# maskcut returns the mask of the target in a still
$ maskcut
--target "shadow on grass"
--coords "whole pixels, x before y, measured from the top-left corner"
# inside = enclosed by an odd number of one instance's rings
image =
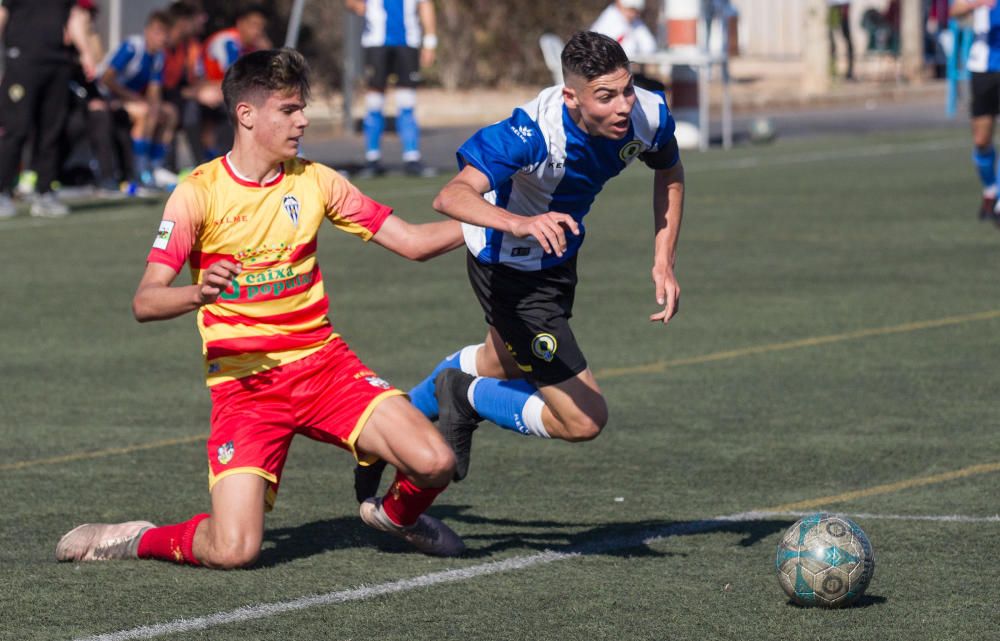
[[[864,594],[854,603],[842,609],[860,609],[883,604],[887,602],[887,598],[883,596]],[[805,606],[798,604],[791,600],[787,600],[787,605],[794,608],[806,610],[809,609],[813,609],[813,606]]]
[[[664,538],[710,533],[730,533],[742,536],[737,545],[748,547],[771,535],[787,529],[794,521],[784,519],[738,520],[711,519],[695,521],[668,521],[646,520],[627,522],[593,524],[552,520],[487,519],[470,512],[469,506],[443,505],[432,508],[431,513],[453,527],[462,523],[493,526],[495,532],[462,536],[468,547],[463,559],[487,558],[510,549],[525,549],[570,554],[628,557],[661,557],[674,555],[650,548],[651,543]],[[273,566],[334,550],[347,548],[372,547],[387,553],[410,553],[413,549],[405,543],[386,534],[373,531],[356,518],[341,517],[291,527],[267,530],[264,536],[264,547],[257,565],[263,567]]]

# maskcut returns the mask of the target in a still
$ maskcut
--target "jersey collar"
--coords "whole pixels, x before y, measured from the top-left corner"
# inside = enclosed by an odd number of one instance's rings
[[[279,169],[277,174],[272,178],[262,183],[254,181],[240,174],[231,163],[230,158],[230,152],[228,152],[221,160],[223,166],[232,179],[237,183],[243,186],[252,187],[269,187],[275,185],[281,181],[285,174],[283,163],[279,164]]]

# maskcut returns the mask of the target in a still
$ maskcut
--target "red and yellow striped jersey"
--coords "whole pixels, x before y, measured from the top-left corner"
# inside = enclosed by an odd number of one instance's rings
[[[221,259],[241,263],[243,271],[217,300],[197,311],[209,386],[257,373],[307,356],[337,337],[328,318],[328,301],[315,255],[318,229],[325,218],[344,231],[369,241],[393,210],[370,199],[331,168],[299,158],[284,164],[276,178],[261,184],[242,178],[224,156],[198,167],[170,196],[148,261],[165,264],[178,272],[189,260],[193,283],[199,283],[202,271]]]

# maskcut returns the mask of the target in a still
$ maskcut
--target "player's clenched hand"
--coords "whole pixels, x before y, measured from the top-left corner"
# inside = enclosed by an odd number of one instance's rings
[[[199,297],[202,305],[214,303],[221,293],[229,288],[233,280],[242,270],[241,264],[225,260],[221,260],[211,265],[204,273],[200,284]]]
[[[511,227],[511,233],[518,238],[533,236],[539,243],[546,254],[554,253],[561,257],[567,248],[566,229],[578,236],[580,231],[578,222],[570,215],[559,212],[548,212],[541,214],[524,218],[514,223]]]
[[[650,316],[649,320],[653,322],[661,322],[665,325],[679,310],[680,288],[672,268],[665,266],[654,266],[652,272],[657,304],[663,306],[662,310]]]

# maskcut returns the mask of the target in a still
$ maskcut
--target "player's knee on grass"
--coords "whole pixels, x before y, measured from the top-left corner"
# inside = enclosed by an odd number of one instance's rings
[[[218,569],[237,569],[250,567],[256,562],[260,554],[260,543],[243,540],[225,544],[221,547],[214,547],[210,558],[204,560],[202,564]]]
[[[204,554],[204,558],[198,559],[202,564],[217,569],[237,569],[249,567],[255,563],[259,557],[263,538],[262,533],[251,533],[241,532],[225,534],[213,531],[210,544]]]

